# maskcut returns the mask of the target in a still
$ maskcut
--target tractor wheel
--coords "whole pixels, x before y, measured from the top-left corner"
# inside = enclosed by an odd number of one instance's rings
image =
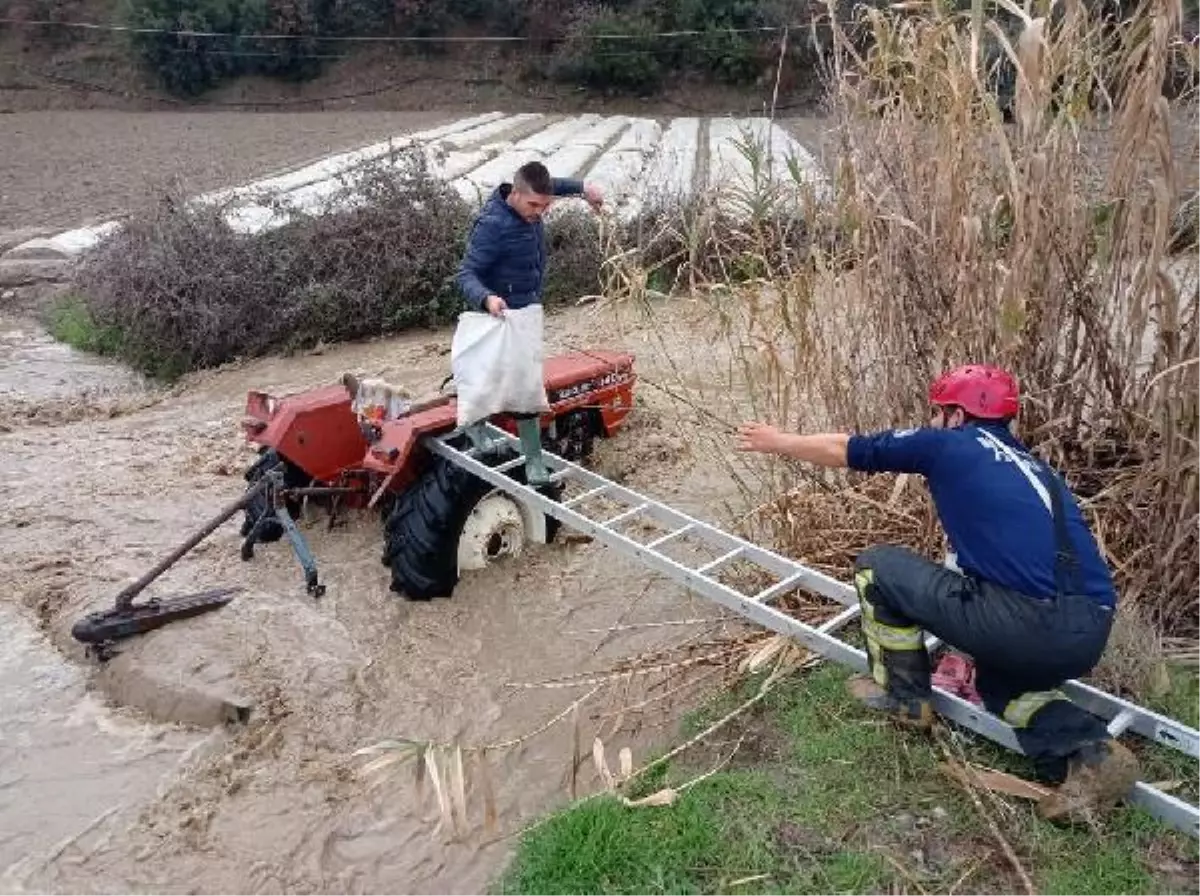
[[[284,465],[284,479],[286,487],[295,488],[304,487],[310,483],[310,478],[298,467],[272,450],[264,447],[259,451],[260,457],[245,473],[244,477],[250,487],[257,483],[268,469],[280,459]],[[255,523],[269,509],[265,497],[259,493],[245,508],[241,532],[243,537],[249,534]],[[274,521],[269,521],[262,526],[257,537],[258,542],[267,543],[278,541],[285,533],[282,524]],[[288,512],[296,519],[300,512],[300,501],[289,497],[285,502]]]
[[[416,601],[451,596],[462,570],[480,568],[501,557],[519,555],[526,537],[526,523],[518,503],[485,481],[439,456],[433,456],[424,474],[398,497],[385,526],[385,548],[382,560],[392,571],[391,590]],[[511,450],[503,449],[481,459],[491,467],[516,456]],[[559,526],[558,521],[546,516],[546,541],[552,540]],[[551,485],[541,493],[557,499],[563,488]],[[524,481],[524,469],[520,465],[507,473],[518,481]]]

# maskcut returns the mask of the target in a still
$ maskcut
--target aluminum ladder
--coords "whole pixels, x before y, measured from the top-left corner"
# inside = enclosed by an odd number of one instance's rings
[[[491,443],[483,448],[460,449],[449,443],[458,433],[423,440],[428,449],[513,497],[653,569],[673,581],[777,633],[792,638],[826,658],[861,672],[867,669],[866,653],[834,636],[860,615],[854,587],[712,526],[546,451],[543,455],[552,480],[565,486],[559,501],[553,500],[509,476],[507,472],[525,463],[518,438],[490,424],[484,428]],[[1061,687],[1074,703],[1106,721],[1113,736],[1129,731],[1194,758],[1200,758],[1200,731],[1076,680]],[[1015,752],[1022,752],[1010,725],[959,696],[934,688],[932,703],[937,713]],[[1128,799],[1171,826],[1200,839],[1200,808],[1139,780]],[[810,626],[771,605],[782,597],[802,588],[846,607],[820,626]],[[717,569],[737,561],[747,561],[777,581],[750,595],[714,577]],[[696,567],[669,556],[664,549],[687,538],[718,555]],[[651,521],[666,533],[644,543],[618,529],[635,520]],[[477,458],[485,450],[509,446],[516,456],[491,467]],[[598,498],[622,508],[599,519],[582,512],[582,506]],[[569,496],[570,486],[582,486],[583,491]]]

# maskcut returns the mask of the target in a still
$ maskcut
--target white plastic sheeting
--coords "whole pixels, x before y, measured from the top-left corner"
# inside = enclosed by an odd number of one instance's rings
[[[586,173],[586,179],[596,182],[605,191],[609,204],[613,207],[619,207],[634,190],[641,174],[662,136],[662,126],[652,119],[633,119],[613,144],[592,166]]]
[[[499,133],[511,127],[512,118],[499,112],[492,112],[457,121],[432,129],[389,139],[354,150],[330,156],[296,170],[243,185],[200,195],[195,201],[216,203],[240,196],[250,196],[261,193],[280,194],[332,178],[383,157],[392,151],[417,144],[427,144],[449,136],[490,126],[500,125],[499,130],[490,133]]]
[[[286,224],[287,213],[272,206],[279,204],[319,214],[364,164],[386,157],[392,150],[423,146],[433,172],[450,183],[469,203],[479,204],[525,162],[535,159],[545,162],[554,176],[583,178],[598,183],[606,193],[608,207],[627,220],[646,209],[688,200],[695,189],[748,189],[765,179],[780,186],[779,195],[798,195],[789,160],[801,176],[827,194],[827,182],[810,153],[781,127],[765,118],[674,118],[664,123],[647,117],[585,115],[557,116],[534,113],[513,115],[492,111],[332,156],[291,171],[253,182],[200,195],[193,202],[229,202],[226,219],[237,232],[251,234]],[[70,257],[85,252],[119,228],[119,222],[111,221],[24,243],[11,251],[11,257],[49,255]],[[736,147],[749,136],[765,164],[756,179],[750,161]],[[737,203],[725,200],[726,209],[736,210]],[[700,159],[700,147],[706,146],[707,159]]]
[[[618,209],[618,216],[625,220],[631,220],[644,210],[671,206],[685,201],[692,196],[695,183],[699,150],[701,118],[678,118],[672,120],[662,134],[644,171],[639,178],[639,186]]]

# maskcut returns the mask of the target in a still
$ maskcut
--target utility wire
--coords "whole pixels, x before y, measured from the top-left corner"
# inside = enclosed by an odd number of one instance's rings
[[[58,22],[51,20],[27,20],[11,17],[0,17],[0,24],[34,27],[48,27],[137,34],[162,35],[192,38],[233,38],[247,40],[314,40],[338,42],[411,43],[451,43],[468,44],[491,43],[552,43],[584,39],[600,41],[637,41],[660,38],[746,34],[780,33],[802,29],[829,20],[819,15],[808,22],[787,25],[735,28],[685,29],[635,34],[602,34],[582,35],[569,38],[543,38],[496,35],[460,36],[322,35],[269,33],[261,34],[205,31],[184,29],[156,28],[110,24],[77,22]]]

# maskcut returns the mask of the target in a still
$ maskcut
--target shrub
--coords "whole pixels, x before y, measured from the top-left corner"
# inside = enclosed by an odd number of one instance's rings
[[[665,72],[659,59],[655,39],[649,36],[655,31],[654,21],[638,13],[615,12],[606,7],[581,6],[571,16],[564,41],[557,47],[550,64],[550,74],[557,79],[612,93],[644,93],[652,91],[660,85]],[[638,39],[615,41],[605,40],[600,36],[612,34],[638,35]]]
[[[122,0],[122,17],[129,26],[170,31],[210,32],[226,36],[215,37],[150,33],[130,35],[132,46],[145,65],[155,72],[169,92],[184,96],[197,96],[229,78],[247,74],[265,74],[294,80],[315,77],[322,69],[319,35],[325,30],[319,16],[319,0]],[[289,39],[256,40],[251,35],[264,33],[294,35]]]
[[[471,213],[459,196],[429,174],[423,155],[408,153],[360,171],[319,213],[296,213],[286,226],[251,237],[232,231],[217,206],[190,207],[175,197],[164,198],[150,214],[132,220],[84,261],[77,282],[92,327],[107,333],[120,332],[116,352],[143,371],[168,378],[188,370],[221,364],[237,357],[358,338],[447,321],[461,308],[452,280]],[[351,205],[352,191],[359,191],[362,199]]]
[[[604,258],[596,218],[591,212],[577,208],[564,208],[552,215],[546,223],[546,236],[547,254],[543,301],[548,306],[564,303],[572,303],[585,296],[598,294],[601,289],[599,274]]]
[[[659,26],[665,31],[695,30],[705,32],[702,36],[687,36],[677,40],[669,40],[666,61],[670,68],[703,72],[727,83],[742,84],[752,81],[760,75],[778,53],[779,32],[734,32],[744,29],[778,27],[787,23],[788,10],[784,7],[766,5],[750,0],[675,0],[664,6]]]

